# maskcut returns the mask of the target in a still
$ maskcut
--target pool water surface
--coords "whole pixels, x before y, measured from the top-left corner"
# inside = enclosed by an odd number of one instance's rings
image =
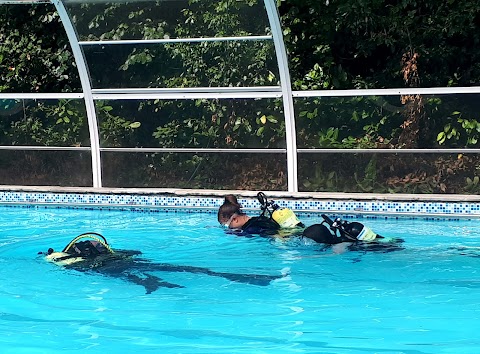
[[[404,249],[394,252],[348,252],[336,254],[320,246],[299,240],[280,241],[257,237],[245,238],[227,234],[217,223],[215,213],[174,213],[42,208],[1,207],[0,263],[0,351],[4,353],[178,353],[478,353],[480,320],[480,223],[476,220],[442,220],[379,218],[358,219],[381,235],[404,238]],[[37,253],[52,248],[60,251],[74,236],[89,231],[103,234],[113,248],[141,250],[145,258],[153,262],[207,268],[215,272],[272,275],[280,277],[266,286],[236,282],[220,277],[197,273],[153,271],[154,275],[181,288],[161,288],[147,295],[144,287],[121,279],[64,269],[47,262]],[[320,221],[320,217],[299,217],[308,225]]]

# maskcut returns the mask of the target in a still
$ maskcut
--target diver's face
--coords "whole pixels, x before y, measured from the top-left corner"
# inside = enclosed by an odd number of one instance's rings
[[[232,229],[238,229],[242,227],[248,220],[248,216],[246,215],[233,214],[228,221],[223,224],[226,227]]]
[[[234,214],[234,216],[232,219],[231,223],[229,224],[229,228],[234,229],[238,229],[242,227],[246,222],[244,219],[243,215],[240,215]]]

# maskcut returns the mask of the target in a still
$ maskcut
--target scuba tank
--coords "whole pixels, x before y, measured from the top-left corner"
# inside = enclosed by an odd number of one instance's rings
[[[322,218],[323,218],[325,223],[329,225],[331,230],[338,236],[337,231],[341,237],[345,238],[345,241],[357,241],[370,242],[378,239],[382,239],[383,237],[378,235],[369,228],[362,224],[358,222],[348,222],[341,219],[337,217],[334,221],[324,214],[321,214]]]
[[[41,252],[37,253],[45,255],[45,259],[58,265],[64,266],[73,265],[73,264],[83,262],[87,259],[92,259],[100,255],[113,254],[114,252],[103,235],[93,232],[87,232],[89,233],[84,233],[76,237],[60,252],[56,251],[52,248],[49,248],[47,252]],[[85,241],[79,241],[82,239],[89,239]]]
[[[286,228],[305,227],[305,225],[300,221],[292,210],[288,208],[282,208],[277,205],[274,201],[268,201],[265,194],[262,192],[257,193],[257,198],[260,202],[262,211],[261,216],[264,216],[267,211],[272,219],[279,224],[281,228]]]

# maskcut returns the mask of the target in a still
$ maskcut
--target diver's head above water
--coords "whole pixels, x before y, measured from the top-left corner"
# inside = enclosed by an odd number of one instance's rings
[[[241,228],[251,218],[241,210],[241,206],[238,202],[237,198],[233,195],[226,195],[224,202],[220,207],[218,211],[218,220],[220,224],[228,228],[237,229]]]

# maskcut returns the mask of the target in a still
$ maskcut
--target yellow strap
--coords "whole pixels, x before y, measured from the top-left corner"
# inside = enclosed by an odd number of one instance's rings
[[[70,248],[79,240],[85,238],[89,238],[94,240],[102,244],[110,253],[114,253],[114,252],[111,248],[105,241],[91,233],[85,233],[76,237],[66,246],[62,252],[67,253]],[[103,236],[99,234],[96,234],[102,237],[103,239]]]

